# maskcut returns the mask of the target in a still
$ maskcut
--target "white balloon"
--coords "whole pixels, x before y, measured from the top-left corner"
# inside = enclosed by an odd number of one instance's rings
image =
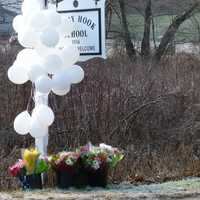
[[[42,44],[48,47],[54,47],[58,44],[59,40],[59,35],[57,31],[52,28],[47,28],[41,33],[40,38],[40,40]]]
[[[13,19],[13,23],[12,23],[14,30],[18,33],[21,29],[24,23],[24,19],[22,15],[18,15]]]
[[[50,54],[52,55],[49,55],[45,58],[44,63],[44,69],[47,73],[51,74],[55,74],[57,72],[61,69],[63,62],[62,64],[62,60],[59,55],[54,54]]]
[[[61,24],[58,28],[59,31],[61,35],[67,35],[71,36],[71,33],[74,28],[74,27],[73,23],[65,18],[62,18],[62,20]]]
[[[67,69],[67,72],[68,78],[72,84],[76,84],[81,82],[84,78],[84,71],[80,66],[76,65],[73,66]]]
[[[37,46],[39,35],[37,33],[30,29],[27,29],[22,32],[19,32],[18,36],[18,40],[20,44],[24,47],[29,48],[33,48]]]
[[[31,118],[30,114],[26,111],[23,112],[18,115],[17,116],[14,121],[14,128],[17,133],[21,135],[23,135],[28,134],[28,133],[30,130],[30,126]]]
[[[37,138],[43,137],[48,134],[48,127],[42,126],[42,124],[40,124],[40,122],[36,119],[38,118],[32,117],[30,124],[30,133],[32,137]]]
[[[58,13],[54,10],[45,10],[45,14],[47,19],[48,19],[47,23],[51,26],[53,27],[51,28],[54,28],[60,26],[61,22],[62,22],[61,19],[62,19],[59,13]]]
[[[29,67],[28,72],[28,76],[31,81],[34,82],[40,77],[44,75],[45,73],[45,71],[44,71],[42,66],[38,65],[33,65]]]
[[[44,13],[44,11],[41,11],[34,13],[29,17],[28,22],[29,26],[34,29],[38,31],[40,31],[45,30],[43,29],[47,26],[47,22],[48,22],[46,17]]]
[[[24,49],[20,51],[17,56],[17,60],[23,62],[23,60],[27,57],[29,57],[32,53],[33,55],[34,50],[30,49]]]
[[[52,91],[53,93],[59,96],[63,96],[67,94],[70,90],[71,86],[70,88],[70,85],[67,85],[65,89],[53,88]]]
[[[52,125],[52,122],[53,124],[55,118],[54,114],[52,110],[49,106],[42,104],[41,104],[37,106],[36,107],[33,111],[33,112],[32,116],[38,120],[38,122],[39,122],[44,126],[48,126]]]
[[[52,88],[52,81],[49,77],[44,75],[45,76],[41,76],[36,80],[35,84],[36,90],[37,91],[41,93],[45,93],[46,94],[50,92]]]
[[[60,71],[54,75],[52,79],[54,91],[57,89],[60,90],[66,90],[66,87],[67,89],[70,85],[70,81],[66,72],[66,70],[62,70]]]
[[[23,50],[19,52],[17,56],[17,61],[16,59],[17,63],[19,63],[21,65],[25,66],[29,66],[35,64],[41,63],[42,61],[40,60],[42,60],[40,56],[39,56],[35,50],[31,49],[23,49]]]
[[[26,83],[29,79],[26,71],[23,67],[18,67],[20,66],[13,65],[13,66],[9,68],[8,73],[8,77],[10,81],[16,84],[22,84]]]
[[[26,16],[30,15],[30,13],[36,12],[43,9],[43,6],[40,1],[42,0],[24,0],[22,4],[21,10],[22,10],[23,15],[27,15]]]
[[[56,48],[61,49],[62,49],[67,46],[71,46],[72,45],[72,41],[71,38],[67,38],[69,37],[62,35],[64,36],[61,36],[59,41],[56,47]]]
[[[72,46],[69,46],[63,49],[61,53],[61,58],[63,59],[63,63],[64,67],[69,67],[76,63],[78,60],[80,55],[78,49],[75,45],[70,45]]]
[[[41,43],[39,41],[39,43],[35,49],[35,50],[37,53],[38,54],[43,57],[49,56],[48,55],[53,53],[54,48],[49,48]]]
[[[20,51],[17,55],[17,57],[16,62],[19,63],[20,63],[20,64],[25,66],[30,65],[30,61],[31,63],[33,59],[34,61],[38,56],[34,50],[32,49],[24,49]]]

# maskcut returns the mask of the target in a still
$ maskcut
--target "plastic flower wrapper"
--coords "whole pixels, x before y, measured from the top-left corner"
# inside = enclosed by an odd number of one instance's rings
[[[109,159],[108,162],[111,168],[115,168],[118,163],[122,160],[123,160],[124,156],[122,152],[118,151],[115,152],[115,153],[108,158]]]
[[[76,151],[79,151],[81,155],[87,154],[87,153],[91,152],[94,147],[91,143],[90,141],[89,143],[84,146],[82,146]]]
[[[52,155],[48,157],[48,162],[49,162],[52,169],[56,170],[56,162],[59,158],[60,157],[56,154]]]
[[[37,160],[36,167],[34,173],[36,174],[40,174],[48,171],[49,169],[49,164],[47,159],[43,157],[44,158],[40,158]]]
[[[21,160],[17,160],[19,161],[13,165],[14,166],[9,167],[9,171],[11,175],[15,177],[20,176],[24,174],[25,174],[25,162],[24,161],[20,159]]]
[[[101,143],[99,146],[101,149],[111,151],[113,150],[113,147],[104,143]]]
[[[107,161],[111,168],[117,167],[116,166],[124,157],[124,156],[123,152],[117,149],[118,148],[113,148],[112,146],[104,144],[104,143],[100,144],[99,146],[102,150],[106,152],[107,156],[108,156]]]
[[[26,149],[23,154],[23,159],[25,162],[25,167],[27,171],[27,174],[33,174],[36,168],[37,162],[38,159],[40,154],[38,150],[34,148],[32,149]]]

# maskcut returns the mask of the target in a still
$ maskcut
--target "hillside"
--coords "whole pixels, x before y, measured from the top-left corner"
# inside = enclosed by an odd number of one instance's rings
[[[152,0],[152,4],[153,10],[154,15],[164,15],[169,14],[167,15],[172,15],[183,12],[187,7],[191,6],[191,4],[195,1],[193,0],[156,0]],[[143,12],[145,8],[146,0],[133,0],[135,1],[130,0],[126,0],[127,2],[127,7],[130,14],[132,13],[132,14],[139,11],[139,12]]]
[[[181,0],[174,1],[170,0],[160,1],[162,0],[153,0],[152,7],[153,13],[154,27],[154,31],[156,42],[159,42],[162,36],[165,32],[171,23],[174,17],[180,14],[186,9],[191,6],[193,1]],[[142,40],[143,36],[144,26],[144,14],[145,4],[144,0],[139,0],[133,1],[127,0],[128,18],[129,29],[131,33],[133,40],[137,42]],[[198,12],[194,16],[184,22],[180,27],[175,39],[178,43],[193,42],[199,42],[199,31],[198,27],[200,22],[200,16]],[[111,28],[111,32],[109,37],[119,37],[121,28],[121,23],[117,14],[112,19]],[[153,34],[151,29],[151,37],[153,41]]]

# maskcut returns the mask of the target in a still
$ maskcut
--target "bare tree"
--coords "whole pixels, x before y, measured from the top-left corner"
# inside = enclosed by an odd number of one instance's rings
[[[127,14],[130,9],[134,9],[136,11],[141,15],[144,16],[144,30],[142,42],[141,47],[141,54],[139,53],[142,57],[144,59],[150,58],[151,50],[150,41],[151,43],[151,27],[152,25],[154,45],[156,50],[152,57],[154,61],[159,62],[166,52],[170,43],[175,39],[175,35],[178,31],[180,26],[188,19],[193,15],[196,9],[199,5],[199,0],[182,1],[178,0],[175,2],[171,0],[161,1],[145,0],[135,0],[134,2],[130,0],[119,0],[119,6],[118,10],[120,11],[121,21],[122,30],[126,48],[127,54],[130,57],[136,56],[136,50],[132,42],[131,34],[127,18],[128,14]],[[167,29],[162,38],[158,48],[156,47],[155,28],[154,22],[153,21],[153,16],[164,14],[162,13],[173,15],[178,14],[173,20],[171,24]],[[146,6],[144,11],[144,5],[146,1]],[[189,8],[184,11],[182,11],[186,8]],[[173,9],[170,8],[173,7]],[[128,12],[127,10],[128,7]]]
[[[106,24],[106,38],[108,38],[109,33],[114,32],[111,29],[113,18],[114,15],[116,15],[120,22],[121,25],[121,17],[120,12],[118,8],[117,3],[113,0],[107,0],[106,3],[106,21],[107,19]],[[122,32],[118,31],[118,34],[121,35],[121,33]]]
[[[120,11],[121,15],[123,31],[123,34],[126,48],[127,54],[131,59],[136,56],[136,52],[133,44],[131,39],[131,35],[129,29],[127,18],[125,5],[125,1],[123,0],[119,0]]]
[[[153,1],[149,0],[147,1],[147,5],[145,11],[145,19],[144,28],[144,32],[141,48],[141,54],[144,59],[148,59],[150,55],[151,50],[150,43],[151,27],[152,12],[152,8],[151,7],[152,2]]]
[[[172,21],[171,25],[170,25],[165,33],[162,38],[159,46],[154,55],[153,60],[157,62],[159,62],[165,53],[169,44],[171,43],[174,38],[181,24],[186,20],[190,18],[193,14],[195,10],[199,5],[199,2],[196,2],[187,10],[182,14],[178,16]]]

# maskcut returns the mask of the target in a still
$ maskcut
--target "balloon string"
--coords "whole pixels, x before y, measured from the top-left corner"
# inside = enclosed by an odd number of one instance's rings
[[[31,94],[28,101],[27,108],[28,113],[29,112],[31,108],[31,104],[34,99],[33,98],[34,84],[32,84],[31,93]]]

